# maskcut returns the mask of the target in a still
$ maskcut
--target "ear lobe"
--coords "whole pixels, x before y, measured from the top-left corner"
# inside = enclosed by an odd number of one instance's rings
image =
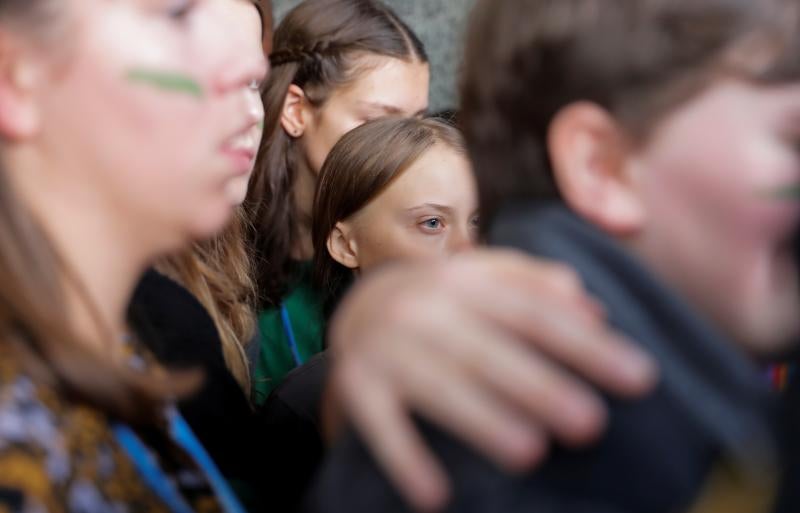
[[[352,237],[350,228],[346,223],[338,222],[329,236],[327,242],[327,248],[329,253],[334,260],[346,267],[354,270],[359,268],[360,264],[358,256],[358,248],[355,241]]]
[[[40,129],[40,114],[35,99],[35,91],[41,80],[40,69],[34,61],[21,54],[10,51],[8,39],[0,35],[0,135],[9,140],[18,140],[30,137]]]
[[[302,137],[306,129],[309,104],[304,92],[298,85],[291,84],[286,94],[280,121],[283,128],[290,137],[297,138]]]
[[[570,208],[611,234],[617,236],[629,236],[641,229],[644,219],[644,208],[632,177],[632,152],[624,133],[609,113],[597,105],[587,102],[578,102],[563,108],[552,121],[548,133],[548,149],[555,180],[562,197]]]

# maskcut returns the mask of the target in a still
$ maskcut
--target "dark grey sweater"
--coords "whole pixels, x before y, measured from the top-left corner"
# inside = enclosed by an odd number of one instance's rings
[[[670,513],[688,511],[703,496],[712,475],[726,477],[717,481],[716,496],[710,499],[715,511],[737,511],[719,501],[734,498],[735,506],[749,513],[769,511],[756,503],[775,493],[778,449],[772,414],[773,402],[757,369],[724,338],[612,240],[559,204],[541,207],[527,206],[507,210],[499,219],[491,233],[491,243],[518,248],[528,253],[564,262],[578,271],[587,289],[606,306],[611,324],[654,356],[661,366],[661,382],[654,392],[642,400],[627,402],[608,397],[610,424],[603,438],[593,447],[578,451],[557,447],[542,467],[522,476],[510,477],[447,435],[423,424],[424,432],[453,477],[455,496],[447,511],[462,513],[619,513]],[[408,510],[356,437],[350,436],[337,447],[327,462],[308,509],[320,513],[400,512]]]

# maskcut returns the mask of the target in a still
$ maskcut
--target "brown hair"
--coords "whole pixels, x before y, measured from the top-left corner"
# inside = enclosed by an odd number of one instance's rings
[[[314,282],[326,297],[326,306],[338,299],[350,280],[353,272],[332,258],[327,249],[327,241],[337,222],[345,220],[366,206],[434,145],[441,144],[466,156],[465,142],[459,130],[444,121],[433,119],[421,119],[387,118],[364,124],[345,135],[332,149],[320,172],[315,196],[312,234],[314,245]]]
[[[243,212],[239,209],[231,225],[214,239],[197,243],[184,252],[165,259],[158,265],[158,269],[185,286],[203,305],[214,321],[221,339],[223,356],[229,370],[248,396],[251,387],[249,366],[245,348],[255,334],[255,290],[252,277],[253,273],[249,249],[244,238],[244,227]]]
[[[272,46],[272,37],[274,25],[274,21],[272,1],[270,0],[253,0],[253,2],[259,12],[262,24],[262,47],[266,55],[268,54]]]
[[[289,85],[294,84],[303,89],[308,100],[316,107],[321,107],[333,90],[354,80],[363,69],[358,59],[366,53],[406,60],[428,61],[422,43],[392,10],[375,0],[306,0],[288,13],[275,32],[271,61],[273,68],[262,95],[265,108],[264,136],[246,202],[252,228],[250,236],[256,257],[258,290],[261,307],[277,305],[288,288],[293,269],[291,251],[297,239],[297,224],[293,190],[298,159],[298,145],[281,128],[280,119]]]
[[[546,145],[548,127],[557,112],[576,101],[590,101],[610,112],[629,133],[634,141],[643,141],[661,116],[701,91],[717,77],[730,76],[767,83],[798,79],[800,72],[797,17],[798,3],[781,0],[614,0],[480,0],[472,16],[462,87],[462,121],[478,180],[483,231],[505,201],[558,198],[550,169]]]
[[[110,344],[110,331],[102,322],[85,289],[61,258],[45,232],[14,193],[6,171],[0,169],[0,362],[19,364],[38,381],[52,386],[64,397],[86,403],[110,415],[133,422],[150,423],[160,416],[165,399],[172,394],[185,392],[190,385],[183,379],[173,380],[158,371],[140,373],[98,351],[74,332],[67,311],[65,286],[74,288],[92,313],[99,331],[108,335]],[[33,37],[53,37],[52,29],[58,33],[61,2],[42,0],[0,0],[0,18],[5,28],[20,28]]]

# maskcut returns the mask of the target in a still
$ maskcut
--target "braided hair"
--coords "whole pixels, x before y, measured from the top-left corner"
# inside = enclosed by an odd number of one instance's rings
[[[273,69],[262,94],[265,110],[265,120],[263,140],[245,204],[248,213],[250,229],[250,243],[254,252],[260,308],[276,307],[291,285],[295,266],[291,258],[291,250],[298,238],[297,215],[292,192],[295,181],[299,150],[293,139],[284,132],[280,119],[286,95],[291,84],[302,88],[308,101],[316,107],[322,106],[334,90],[356,79],[360,70],[358,61],[365,55],[380,55],[408,61],[428,62],[423,44],[408,26],[389,8],[377,0],[306,0],[288,13],[275,32],[273,52],[270,59]]]

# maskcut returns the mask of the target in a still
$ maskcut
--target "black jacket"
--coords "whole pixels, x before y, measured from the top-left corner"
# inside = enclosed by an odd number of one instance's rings
[[[323,352],[313,357],[305,364],[289,373],[285,379],[271,394],[259,410],[269,435],[266,439],[269,467],[281,471],[272,473],[270,481],[272,487],[269,504],[273,510],[287,513],[298,511],[322,463],[326,449],[322,435],[321,414],[323,392],[330,364],[328,352]]]
[[[202,386],[195,395],[179,402],[179,409],[225,477],[243,484],[252,490],[263,491],[263,471],[261,467],[266,459],[264,439],[268,436],[264,426],[252,410],[243,391],[226,367],[217,330],[209,314],[194,296],[179,284],[154,270],[149,270],[138,285],[128,311],[129,319],[138,336],[161,364],[171,368],[196,368],[202,370],[205,378]]]

